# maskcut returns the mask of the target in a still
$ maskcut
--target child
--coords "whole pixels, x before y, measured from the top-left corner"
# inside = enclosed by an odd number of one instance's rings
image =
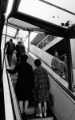
[[[47,80],[49,80],[47,72],[44,68],[41,67],[41,61],[38,59],[37,58],[34,62],[36,69],[35,67],[34,74],[34,95],[35,101],[36,101],[38,106],[39,114],[36,114],[40,116],[38,117],[42,117],[43,113],[45,118],[47,115],[47,102],[49,99],[49,81]]]

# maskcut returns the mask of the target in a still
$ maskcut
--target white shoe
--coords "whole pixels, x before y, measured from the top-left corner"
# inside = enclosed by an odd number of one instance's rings
[[[47,113],[44,113],[44,117],[47,117]]]
[[[42,119],[42,113],[41,113],[39,115]]]
[[[36,114],[36,117],[41,117],[42,119],[42,113],[38,114]]]

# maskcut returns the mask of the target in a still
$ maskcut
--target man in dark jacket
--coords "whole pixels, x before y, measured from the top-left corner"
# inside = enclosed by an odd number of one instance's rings
[[[17,54],[17,58],[18,62],[19,62],[22,55],[24,54],[25,56],[25,47],[21,41],[19,41],[16,46]]]
[[[15,44],[14,44],[12,39],[10,39],[5,45],[5,52],[6,52],[9,65],[11,64],[11,62],[12,54],[15,49]]]
[[[26,62],[28,57],[27,55],[23,55],[22,54],[20,63],[17,64],[14,70],[8,70],[9,73],[13,74],[17,72],[18,73],[18,77],[17,82],[15,88],[16,95],[20,105],[21,111],[21,113],[26,112],[23,110],[27,107],[24,108],[24,105],[25,107],[27,103],[28,105],[32,100],[32,89],[34,84],[33,83],[34,78],[32,66],[30,65]],[[24,104],[25,102],[25,105]]]

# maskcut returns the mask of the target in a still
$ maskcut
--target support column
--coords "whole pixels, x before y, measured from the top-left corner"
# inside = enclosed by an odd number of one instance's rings
[[[28,54],[30,50],[30,31],[27,32],[29,32],[28,35]]]
[[[3,69],[2,66],[3,68],[2,64],[2,60],[1,56],[2,58],[1,53],[1,48],[2,38],[2,34],[5,20],[5,14],[8,2],[8,0],[0,0],[0,120],[5,120],[5,116],[4,103],[4,98],[3,87],[2,74]]]
[[[3,68],[2,67],[2,60],[1,56],[2,58],[1,51],[1,47],[2,37],[2,33],[5,20],[5,16],[3,15],[4,14],[0,15],[0,119],[2,120],[3,119],[4,120],[5,117],[4,112],[4,99],[3,88],[2,75]]]
[[[72,84],[73,80],[72,69],[72,61],[71,54],[71,50],[70,46],[71,48],[70,43],[70,39],[67,37],[66,36],[65,43],[67,47],[66,46],[67,55],[67,59],[68,71],[68,78],[69,88],[72,92]]]

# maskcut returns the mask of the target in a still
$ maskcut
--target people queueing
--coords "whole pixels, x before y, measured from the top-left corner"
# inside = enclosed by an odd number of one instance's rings
[[[40,59],[36,59],[34,62],[36,69],[35,67],[34,74],[34,99],[37,105],[38,110],[37,108],[36,111],[36,116],[39,117],[43,117],[43,114],[45,118],[47,115],[47,103],[49,100],[49,86],[50,88],[49,84],[49,80],[47,71],[41,66],[41,60]]]
[[[27,114],[27,109],[32,102],[32,101],[36,103],[38,110],[36,114],[37,117],[43,117],[43,114],[45,118],[47,115],[47,104],[49,100],[49,80],[47,71],[43,68],[42,69],[41,62],[39,59],[36,59],[34,62],[35,66],[35,70],[33,72],[33,69],[31,65],[27,63],[28,56],[26,54],[24,46],[20,43],[19,48],[17,44],[16,47],[14,47],[11,58],[10,68],[6,70],[10,73],[14,87],[17,98],[19,103],[20,109],[22,114],[25,113]],[[33,113],[36,111],[33,109],[32,108],[33,112],[31,113]],[[34,94],[34,98],[33,100],[33,96]],[[23,46],[20,46],[21,45]]]
[[[18,99],[21,112],[21,113],[25,113],[28,106],[31,101],[32,97],[33,80],[34,78],[32,66],[27,63],[27,59],[28,57],[25,53],[25,49],[23,49],[23,50],[20,54],[20,56],[17,56],[21,59],[17,59],[17,62],[14,68],[13,66],[12,69],[8,69],[7,71],[13,76],[15,73],[17,77],[17,79],[16,82],[17,80],[15,87],[15,91],[17,98]],[[18,50],[17,48],[16,51],[13,51],[17,53],[16,54],[18,53],[17,49]],[[14,57],[15,58],[15,55],[13,55]],[[15,59],[14,60],[13,62],[15,62]]]
[[[13,51],[15,48],[15,44],[14,44],[12,39],[10,39],[7,43],[6,41],[5,48],[5,53],[6,53],[9,65],[11,64],[11,60]]]

